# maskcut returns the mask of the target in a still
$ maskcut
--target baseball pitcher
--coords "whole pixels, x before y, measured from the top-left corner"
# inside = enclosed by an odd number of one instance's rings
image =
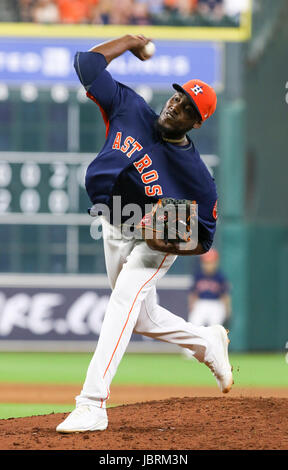
[[[200,255],[210,250],[216,228],[217,210],[217,194],[214,181],[202,160],[187,132],[193,129],[197,130],[216,111],[216,93],[209,85],[198,79],[192,79],[183,85],[173,84],[174,92],[171,97],[164,105],[160,115],[156,114],[141,97],[130,88],[114,79],[105,67],[112,61],[128,50],[140,60],[148,60],[144,47],[150,40],[142,35],[127,35],[98,45],[87,52],[76,52],[74,64],[76,72],[89,97],[99,107],[106,125],[106,138],[102,149],[88,167],[86,175],[86,188],[91,201],[90,215],[101,215],[104,248],[107,273],[112,291],[105,315],[96,350],[90,363],[81,393],[76,398],[76,407],[56,429],[63,433],[103,430],[108,426],[106,405],[110,392],[110,385],[129,342],[133,332],[189,349],[197,360],[207,365],[214,375],[221,391],[227,393],[231,388],[233,381],[228,355],[228,339],[226,331],[221,325],[206,327],[196,326],[157,304],[156,284],[168,271],[178,256]],[[122,227],[129,226],[129,215],[127,210],[131,205],[139,207],[138,223],[134,225],[136,236],[128,236]],[[116,198],[122,200],[116,211],[113,202]],[[197,206],[197,219],[194,215]]]

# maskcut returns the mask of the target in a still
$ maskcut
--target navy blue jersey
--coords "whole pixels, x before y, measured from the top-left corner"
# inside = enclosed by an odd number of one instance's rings
[[[107,63],[105,58],[102,54],[91,52],[78,52],[75,56],[74,65],[79,78],[87,91],[87,96],[97,103],[102,113],[106,126],[106,138],[103,148],[88,167],[85,181],[88,194],[92,203],[103,203],[111,207],[112,195],[121,195],[122,205],[132,203],[140,205],[143,210],[145,205],[155,202],[160,198],[164,197],[193,200],[198,204],[199,234],[199,240],[205,243],[205,250],[209,249],[212,243],[216,227],[216,214],[217,194],[214,180],[190,138],[188,145],[181,147],[164,141],[155,126],[158,116],[148,105],[143,98],[130,88],[114,79],[106,69]]]
[[[193,284],[190,289],[190,292],[196,295],[200,299],[217,300],[223,295],[229,292],[229,285],[225,276],[219,269],[214,274],[210,275],[205,274],[200,268],[199,270],[195,275]]]

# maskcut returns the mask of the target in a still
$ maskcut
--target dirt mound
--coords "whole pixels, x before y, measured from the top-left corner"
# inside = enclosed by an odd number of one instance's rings
[[[288,450],[288,431],[287,420],[288,398],[252,398],[248,397],[238,398],[224,396],[220,398],[210,397],[198,397],[176,398],[125,405],[108,409],[109,426],[107,430],[100,432],[89,432],[77,434],[60,434],[55,431],[57,424],[63,420],[66,414],[54,414],[24,418],[13,418],[5,420],[0,420],[0,450],[7,450],[98,450],[131,450],[135,449],[150,450],[192,450],[267,449]]]

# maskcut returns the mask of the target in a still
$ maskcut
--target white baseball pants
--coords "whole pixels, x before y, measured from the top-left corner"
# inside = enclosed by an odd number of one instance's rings
[[[156,303],[156,284],[166,273],[177,257],[150,249],[145,242],[137,240],[130,240],[120,236],[120,232],[118,228],[110,224],[102,217],[103,240],[107,273],[112,291],[103,322],[96,350],[89,365],[85,381],[81,393],[76,398],[76,404],[87,404],[105,407],[110,391],[110,385],[129,342],[133,332],[190,349],[193,354],[199,361],[203,362],[208,350],[210,350],[209,331],[206,327],[196,327]]]

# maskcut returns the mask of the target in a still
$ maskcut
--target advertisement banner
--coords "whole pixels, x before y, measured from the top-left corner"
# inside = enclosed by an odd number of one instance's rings
[[[219,92],[223,87],[223,44],[212,42],[203,42],[156,40],[156,53],[150,60],[141,61],[129,52],[127,52],[113,61],[109,65],[107,69],[112,73],[115,79],[128,85],[135,86],[145,84],[158,89],[170,87],[173,82],[184,83],[192,78],[200,78],[214,87]],[[18,85],[24,82],[32,82],[38,85],[49,86],[59,82],[68,86],[78,86],[79,82],[73,67],[74,54],[78,51],[88,51],[96,42],[87,39],[43,38],[2,38],[0,48],[0,72],[1,82]],[[106,39],[97,39],[98,44]]]
[[[68,341],[97,341],[111,292],[110,288],[100,288],[92,289],[63,287],[59,288],[25,287],[0,287],[0,342],[16,341],[22,342],[47,341],[63,342]],[[186,319],[187,315],[187,291],[183,289],[161,289],[157,290],[160,305]],[[133,334],[132,341],[146,341],[143,336]]]

